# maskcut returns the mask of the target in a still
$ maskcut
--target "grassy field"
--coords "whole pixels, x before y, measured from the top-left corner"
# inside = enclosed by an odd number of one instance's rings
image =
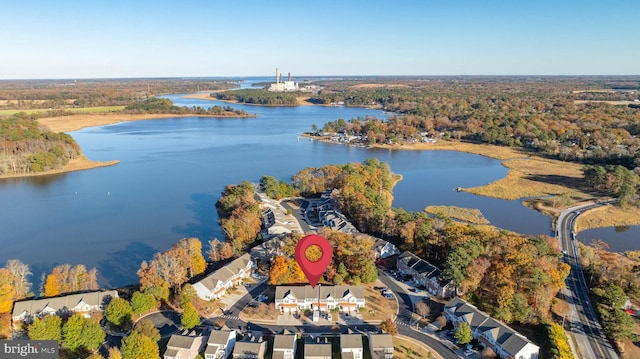
[[[101,106],[97,107],[70,108],[57,109],[54,110],[67,111],[73,113],[100,113],[120,111],[124,109],[126,106]],[[41,109],[19,110],[0,110],[0,115],[13,115],[17,113],[22,112],[29,114],[38,113],[43,112],[50,111],[50,109]]]
[[[434,215],[440,213],[445,215],[448,217],[459,220],[474,224],[491,224],[483,215],[480,210],[476,209],[465,208],[453,206],[429,206],[425,208],[426,212]]]
[[[386,319],[390,316],[398,311],[397,301],[384,298],[379,291],[372,288],[375,286],[383,286],[382,282],[378,281],[371,284],[365,285],[365,290],[366,310],[361,314],[364,321],[381,321]]]
[[[398,336],[393,336],[394,352],[394,359],[403,359],[435,358],[440,358],[442,357],[425,345],[416,341],[411,340],[411,341]]]
[[[514,159],[502,162],[509,170],[505,178],[496,181],[484,186],[465,189],[465,191],[478,195],[511,200],[530,197],[570,194],[581,192],[582,186],[582,165],[571,163],[534,157],[524,159]]]

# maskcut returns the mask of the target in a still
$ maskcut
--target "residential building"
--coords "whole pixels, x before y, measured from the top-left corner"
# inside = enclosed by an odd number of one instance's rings
[[[392,359],[394,351],[392,337],[390,334],[382,334],[368,333],[369,347],[372,359]]]
[[[379,238],[374,238],[374,246],[376,258],[386,258],[391,256],[400,254],[399,249],[394,245],[386,241]]]
[[[283,313],[302,311],[307,309],[316,310],[323,312],[327,312],[336,308],[343,312],[352,312],[357,311],[365,306],[365,301],[364,288],[361,286],[329,286],[319,285],[314,289],[309,285],[304,286],[280,286],[276,287],[275,298],[275,307]]]
[[[305,343],[304,348],[304,359],[332,359],[332,348],[330,343]]]
[[[524,336],[502,323],[492,318],[487,314],[481,311],[476,307],[458,297],[456,297],[446,304],[443,314],[447,320],[452,322],[455,327],[464,322],[468,323],[471,329],[472,336],[485,346],[492,348],[494,352],[503,357],[511,357],[519,359],[537,359],[539,355],[539,347],[531,342]]]
[[[224,327],[219,330],[213,330],[209,335],[204,353],[205,355],[205,359],[225,359],[229,357],[233,351],[236,341],[236,331]]]
[[[226,290],[234,286],[242,284],[242,279],[248,277],[256,264],[248,253],[237,258],[223,267],[213,272],[203,279],[193,284],[193,287],[201,299],[206,300],[216,299],[224,296]]]
[[[164,359],[195,359],[202,347],[203,340],[203,336],[194,336],[172,335],[167,344],[167,348],[164,354]]]
[[[274,336],[273,348],[273,352],[272,359],[294,359],[296,356],[296,335],[292,334],[280,334]]]
[[[83,314],[87,317],[96,312],[103,312],[112,298],[118,297],[117,291],[113,290],[107,291],[100,291],[81,293],[48,298],[27,300],[15,302],[12,314],[12,318],[14,322],[24,321],[29,323],[36,317],[43,317],[49,315],[68,316],[78,313]]]
[[[456,287],[452,281],[445,280],[441,279],[442,271],[433,265],[411,253],[406,251],[399,255],[397,262],[397,270],[403,274],[412,276],[417,285],[421,285],[425,287],[427,291],[442,298],[447,298],[456,295]]]
[[[340,339],[340,344],[342,359],[363,359],[363,343],[361,334],[341,334]]]
[[[233,359],[260,359],[264,358],[265,353],[266,349],[266,342],[261,338],[250,337],[237,342],[233,350]]]

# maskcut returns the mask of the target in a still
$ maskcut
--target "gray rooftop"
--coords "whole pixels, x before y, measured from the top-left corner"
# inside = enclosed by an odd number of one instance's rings
[[[18,316],[25,311],[32,314],[36,314],[49,307],[55,311],[58,311],[66,308],[69,309],[73,308],[82,302],[83,302],[91,306],[98,306],[102,307],[106,305],[110,299],[118,297],[117,291],[113,290],[108,291],[100,291],[81,293],[49,298],[28,300],[18,302],[14,303],[13,316]]]
[[[340,337],[341,345],[342,349],[349,348],[358,348],[362,349],[363,347],[362,335],[360,334],[342,334]]]
[[[289,335],[275,335],[274,337],[273,350],[279,350],[294,349],[295,347],[296,335],[292,334],[287,334]]]
[[[364,299],[364,287],[360,286],[328,286],[322,285],[313,289],[310,285],[304,286],[276,286],[275,299],[282,299],[289,295],[291,295],[297,299],[316,298],[326,299],[330,296],[335,299],[339,299],[344,297],[349,294],[350,294],[357,298]]]
[[[319,344],[316,343],[312,344],[304,344],[304,358],[313,357],[326,357],[331,358],[332,352],[331,344],[327,343],[321,343]]]

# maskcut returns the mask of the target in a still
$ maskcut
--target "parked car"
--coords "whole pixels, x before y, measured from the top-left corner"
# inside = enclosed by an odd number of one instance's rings
[[[419,293],[423,291],[417,288],[412,288],[408,289],[412,292],[417,293]]]
[[[463,354],[467,357],[472,355],[475,353],[471,350],[467,349],[468,350],[465,350]]]

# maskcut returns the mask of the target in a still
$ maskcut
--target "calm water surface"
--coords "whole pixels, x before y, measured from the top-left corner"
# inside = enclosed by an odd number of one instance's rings
[[[88,157],[95,160],[121,160],[118,165],[85,171],[43,177],[0,180],[0,249],[0,264],[14,257],[30,264],[35,275],[32,281],[38,286],[39,274],[60,263],[82,264],[98,268],[103,286],[117,286],[135,282],[140,262],[150,258],[154,252],[164,250],[183,237],[194,236],[206,241],[215,237],[223,238],[214,205],[225,185],[245,180],[256,181],[263,175],[272,175],[280,179],[288,179],[301,168],[335,163],[360,162],[372,156],[390,164],[392,170],[405,178],[394,189],[394,206],[418,212],[428,205],[451,205],[479,208],[494,225],[520,233],[548,234],[551,226],[548,218],[524,207],[517,201],[506,201],[455,192],[454,188],[482,185],[505,176],[506,170],[498,161],[481,156],[448,151],[409,151],[369,150],[313,141],[298,137],[301,132],[309,130],[314,123],[318,125],[340,118],[348,119],[359,116],[383,116],[380,111],[356,108],[307,106],[291,108],[271,108],[238,105],[234,106],[260,115],[255,119],[174,118],[124,123],[86,129],[71,133]],[[178,104],[208,106],[222,103],[181,98],[177,95],[166,96]]]

